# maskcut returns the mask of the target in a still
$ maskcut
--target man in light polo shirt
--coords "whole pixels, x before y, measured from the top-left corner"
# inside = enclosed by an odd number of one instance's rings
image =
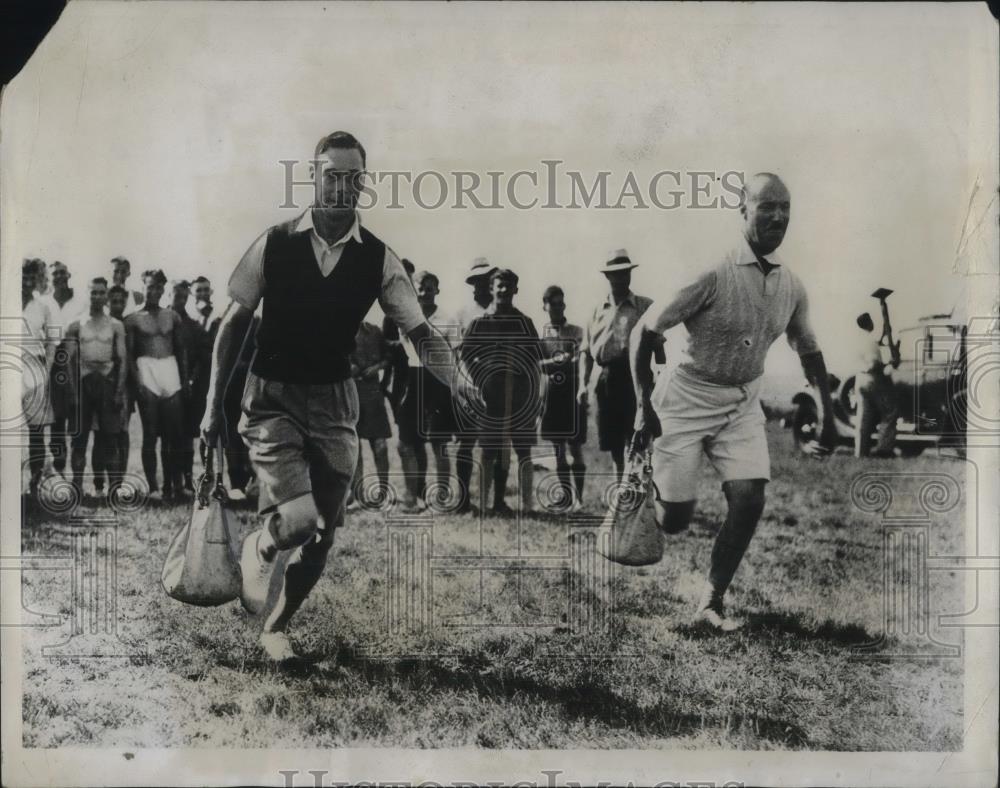
[[[706,455],[721,477],[729,514],[715,539],[707,585],[700,603],[698,619],[719,630],[733,630],[740,625],[725,616],[723,598],[749,544],[762,511],[770,469],[760,391],[767,349],[782,332],[799,355],[807,379],[819,390],[823,411],[820,447],[832,449],[836,436],[826,368],[808,317],[808,300],[801,281],[773,254],[783,240],[790,214],[790,194],[778,176],[763,172],[752,177],[744,188],[741,212],[744,218],[743,239],[723,260],[670,298],[652,305],[631,335],[631,355],[638,405],[635,423],[640,443],[653,438],[653,476],[657,493],[656,508],[659,525],[670,534],[688,526],[696,501],[702,454]],[[659,376],[655,388],[649,360],[664,331],[683,322],[689,334],[686,358],[672,374]]]
[[[229,279],[230,303],[222,319],[215,347],[203,437],[214,446],[221,426],[223,398],[228,381],[258,305],[262,309],[255,354],[245,388],[240,432],[247,443],[260,488],[259,509],[265,524],[245,539],[241,559],[243,583],[241,598],[247,610],[264,618],[260,642],[268,657],[278,662],[296,656],[286,633],[289,621],[321,576],[336,528],[343,524],[346,500],[357,461],[358,394],[350,375],[350,355],[359,326],[375,301],[419,350],[426,369],[446,383],[463,408],[482,408],[482,401],[472,382],[457,370],[450,345],[425,321],[412,284],[396,254],[360,224],[356,211],[366,160],[364,148],[351,133],[335,132],[318,141],[313,158],[314,205],[301,216],[270,228],[252,244]]]

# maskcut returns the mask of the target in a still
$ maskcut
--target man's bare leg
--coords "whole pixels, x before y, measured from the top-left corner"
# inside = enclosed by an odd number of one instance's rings
[[[264,622],[263,633],[285,632],[289,622],[318,581],[324,569],[329,551],[333,543],[335,529],[343,524],[346,498],[351,479],[339,476],[332,489],[326,489],[318,499],[311,496],[302,497],[313,502],[311,509],[305,513],[296,515],[300,521],[293,526],[298,533],[308,533],[310,518],[315,518],[312,522],[312,535],[292,551],[284,570],[283,580],[274,606]],[[276,530],[279,535],[285,531],[281,524],[275,523],[265,530],[269,536],[271,559],[277,551],[277,545],[273,537]],[[278,517],[282,510],[279,506]]]
[[[578,503],[582,504],[586,474],[586,466],[582,449],[582,444],[578,442],[569,442],[568,446],[570,455],[573,461],[571,466],[571,470],[576,494],[576,499]]]
[[[720,628],[727,629],[735,627],[734,622],[728,625],[724,615],[723,598],[741,562],[755,531],[764,507],[766,479],[748,479],[723,482],[723,490],[727,500],[728,510],[726,519],[716,538],[711,555],[711,564],[707,584],[700,606],[703,618],[710,619],[713,612],[721,622]]]
[[[182,396],[180,392],[161,400],[161,447],[163,463],[164,492],[171,488],[176,494],[180,494],[183,488],[184,436],[184,417]]]
[[[431,448],[435,465],[435,486],[441,499],[435,502],[441,504],[446,503],[450,496],[450,486],[451,466],[450,459],[447,454],[446,446],[446,442],[436,440],[431,442]]]
[[[516,455],[518,463],[518,481],[522,512],[527,513],[533,511],[534,505],[533,472],[534,471],[530,447],[523,446],[516,449]]]
[[[156,444],[160,431],[158,398],[140,385],[137,402],[142,428],[141,460],[149,491],[153,492],[158,490]]]
[[[426,485],[426,471],[427,467],[426,446],[422,443],[413,444],[399,441],[398,449],[404,474],[405,491],[404,505],[409,508],[418,506]]]

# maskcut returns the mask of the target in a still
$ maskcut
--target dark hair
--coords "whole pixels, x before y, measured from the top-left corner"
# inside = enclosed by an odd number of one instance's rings
[[[112,295],[120,294],[127,298],[128,296],[128,290],[120,285],[114,285],[109,289],[108,294],[109,300]]]
[[[193,280],[192,284],[198,284],[203,282],[209,284],[210,284],[210,280],[205,276],[201,275]]]
[[[554,298],[558,296],[564,298],[564,291],[557,285],[550,285],[544,292],[542,298],[543,304],[547,304]]]
[[[29,276],[36,277],[37,271],[36,259],[25,258],[22,263],[22,277]]]
[[[315,148],[314,157],[317,158],[328,149],[357,149],[361,156],[363,166],[366,166],[366,153],[364,148],[360,142],[351,134],[345,131],[335,131],[320,139]]]
[[[415,266],[411,261],[406,258],[402,258],[401,263],[404,269],[408,275],[413,275],[415,271]]]
[[[166,285],[167,279],[164,273],[161,269],[150,269],[143,272],[142,279],[144,283],[147,278],[153,278],[155,282],[161,285]]]
[[[415,285],[420,283],[425,280],[429,279],[433,280],[435,287],[440,287],[440,281],[437,275],[429,271],[423,270],[413,275],[413,280]]]
[[[110,262],[115,265],[122,264],[129,266],[131,269],[131,265],[129,260],[123,256],[117,256],[112,258]]]
[[[498,279],[502,279],[510,282],[515,286],[518,284],[519,278],[517,274],[510,269],[504,268],[498,268],[491,273],[490,278],[490,282]]]
[[[183,279],[174,280],[171,284],[173,289],[179,289],[190,290],[191,284],[187,280]]]
[[[107,288],[108,282],[106,278],[102,277],[96,277],[90,280],[90,286],[97,285],[102,285]]]

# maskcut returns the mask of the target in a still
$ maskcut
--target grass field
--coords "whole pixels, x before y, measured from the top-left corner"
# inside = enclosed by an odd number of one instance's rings
[[[556,517],[534,517],[516,521],[442,515],[433,524],[433,556],[435,571],[429,625],[421,632],[387,632],[385,603],[394,590],[389,565],[390,519],[374,511],[351,517],[338,535],[327,571],[294,622],[293,639],[309,661],[290,670],[265,665],[255,644],[256,631],[237,602],[211,609],[191,608],[166,597],[158,583],[163,556],[190,505],[154,506],[121,518],[117,535],[117,599],[120,640],[136,654],[128,658],[65,660],[43,657],[42,646],[66,639],[69,625],[24,630],[24,746],[308,747],[367,746],[527,748],[712,748],[847,750],[952,750],[962,747],[962,660],[852,659],[853,651],[882,632],[882,537],[878,519],[850,506],[850,481],[863,471],[963,473],[962,462],[930,453],[916,460],[858,462],[842,452],[825,461],[805,460],[795,452],[789,434],[773,424],[768,428],[774,470],[764,517],[730,594],[730,609],[749,623],[736,635],[715,635],[688,625],[724,505],[717,483],[707,471],[699,509],[690,531],[670,539],[663,562],[644,569],[617,568],[597,606],[614,601],[606,626],[575,626],[567,589],[589,588],[593,570],[551,557],[566,554],[568,524]],[[25,555],[70,556],[72,523],[29,510],[22,541]],[[31,610],[68,616],[72,606],[68,572],[25,572],[24,603]],[[931,554],[955,554],[961,550],[961,506],[930,529]],[[957,578],[936,572],[931,592],[935,610],[963,610]],[[589,513],[597,517],[608,465],[592,456]],[[469,557],[484,556],[485,570],[469,571]]]

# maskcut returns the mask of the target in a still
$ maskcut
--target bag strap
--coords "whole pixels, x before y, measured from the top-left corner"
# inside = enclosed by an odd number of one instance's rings
[[[223,482],[224,452],[218,452],[218,469],[215,470],[216,451],[214,447],[209,447],[204,441],[200,441],[200,454],[204,468],[204,472],[198,483],[197,494],[200,507],[208,506],[210,497],[225,502],[228,498]]]

